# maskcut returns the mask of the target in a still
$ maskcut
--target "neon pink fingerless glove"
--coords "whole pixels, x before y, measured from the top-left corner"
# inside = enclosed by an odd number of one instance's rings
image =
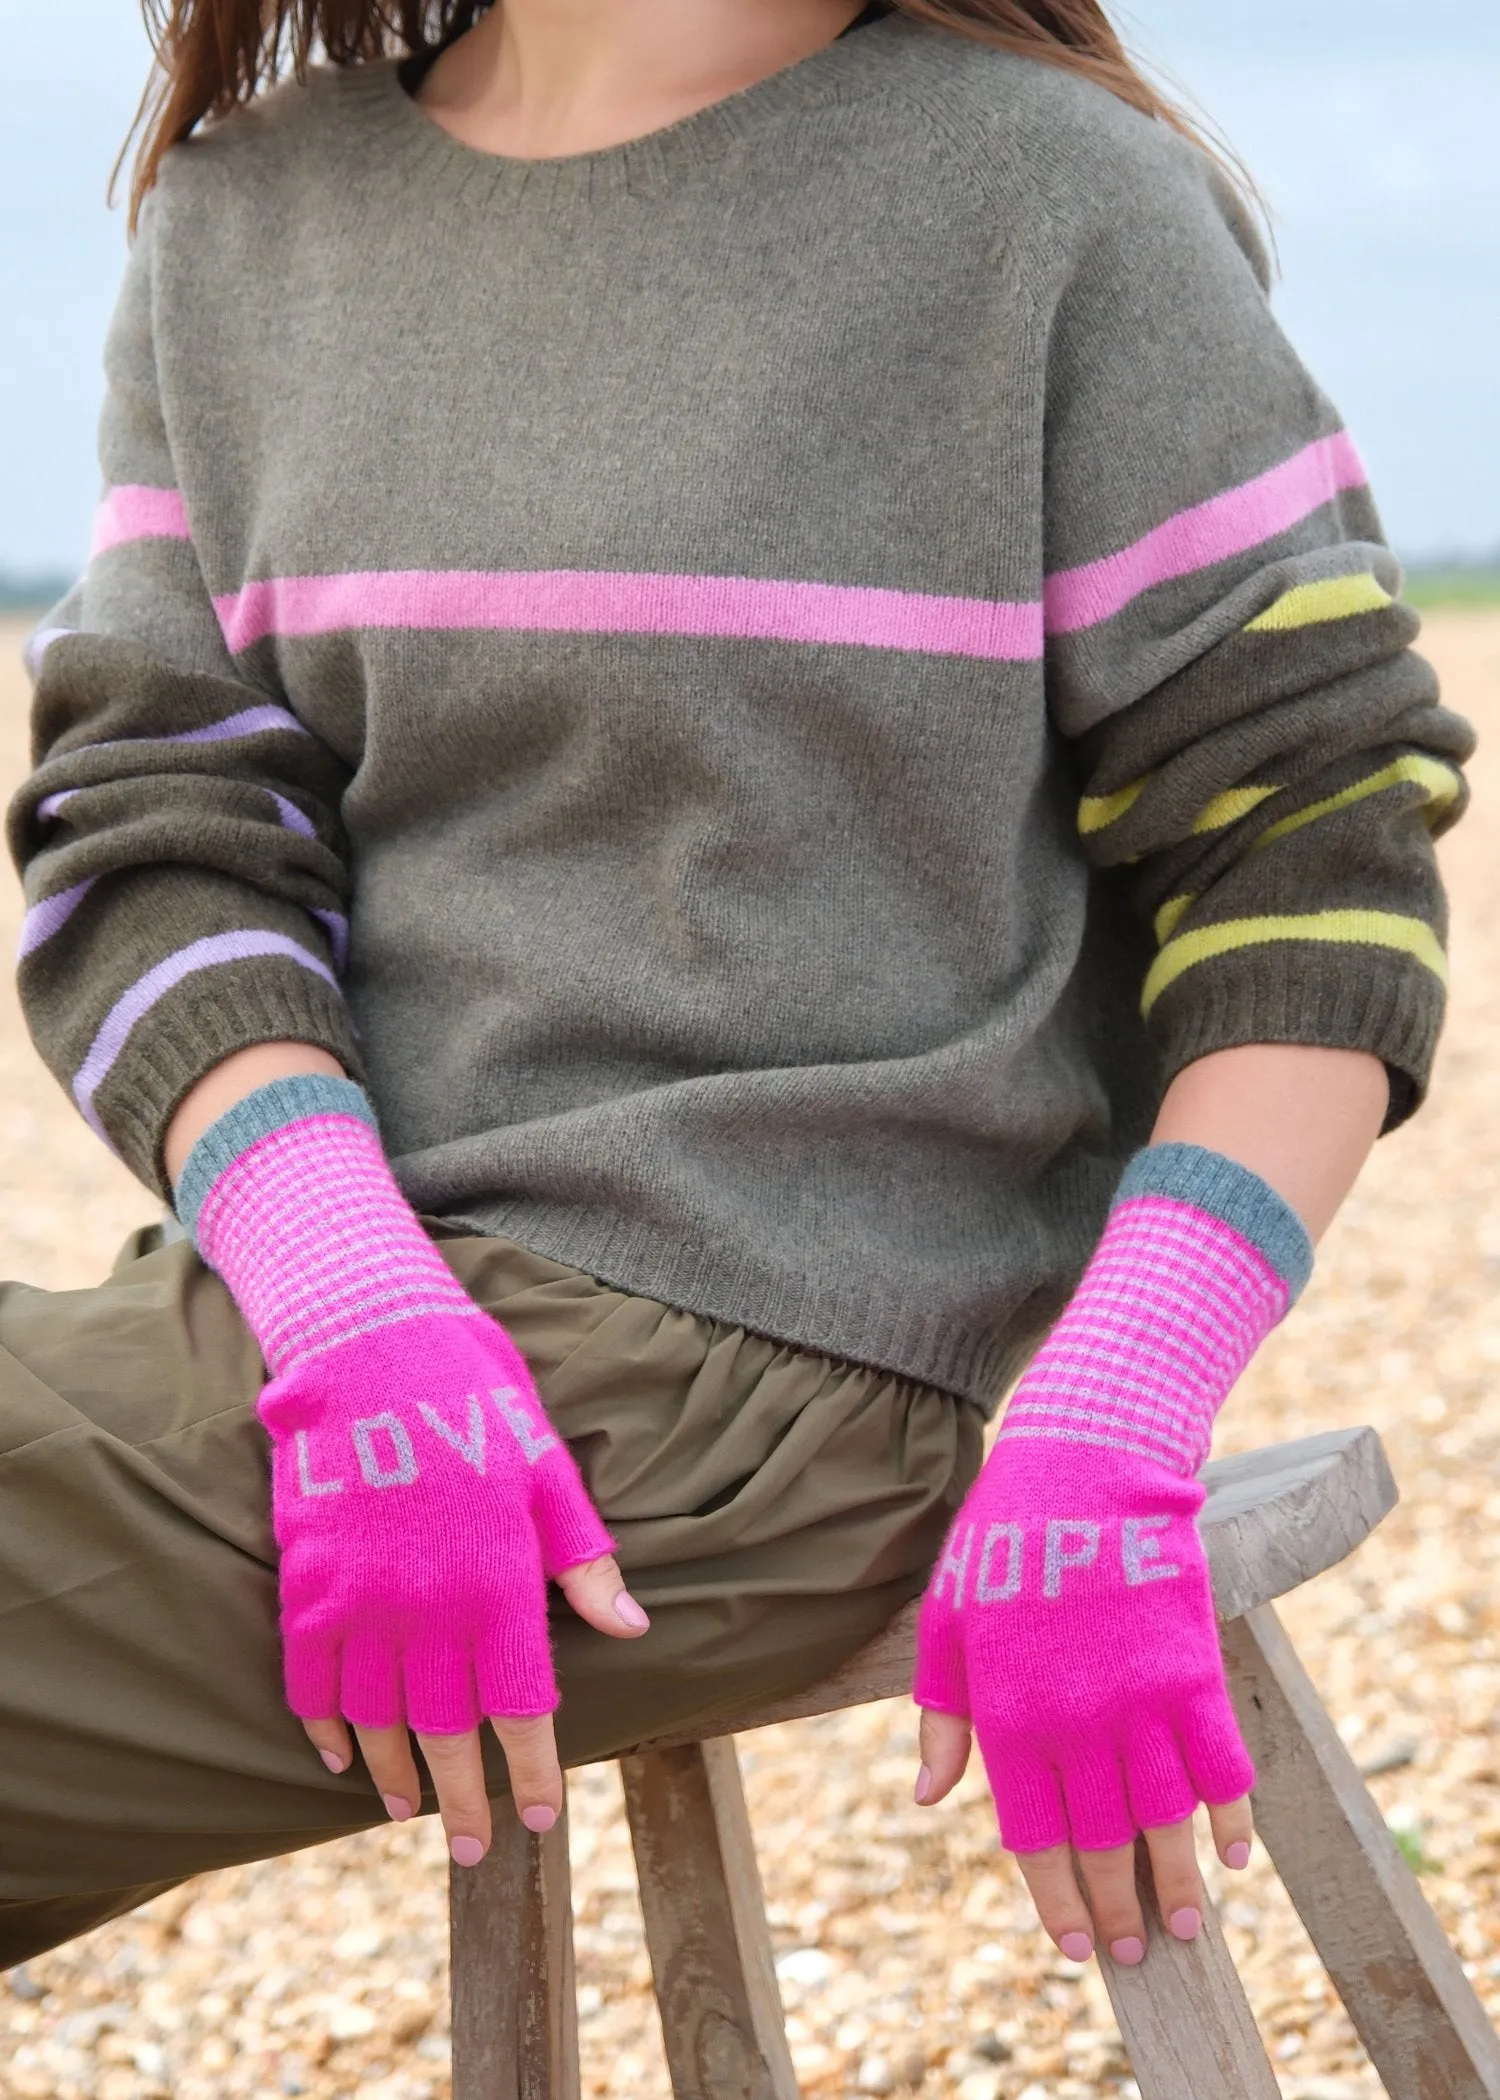
[[[1139,1830],[1182,1820],[1200,1803],[1237,1800],[1255,1781],[1226,1690],[1207,1564],[1195,1523],[1205,1495],[1196,1476],[1208,1454],[1214,1416],[1253,1354],[1308,1280],[1313,1251],[1298,1218],[1263,1181],[1231,1161],[1192,1145],[1166,1144],[1141,1152],[1128,1168],[1101,1241],[1068,1307],[1011,1397],[995,1447],[956,1518],[920,1611],[915,1698],[921,1706],[972,1717],[1008,1849],[1026,1853],[1068,1842],[1089,1851],[1127,1844]]]
[[[307,1077],[274,1082],[239,1102],[194,1146],[176,1193],[178,1212],[207,1264],[223,1277],[273,1372],[257,1409],[273,1443],[273,1518],[281,1555],[282,1624],[288,1705],[305,1720],[342,1715],[359,1726],[407,1725],[429,1734],[464,1733],[484,1715],[535,1716],[558,1704],[547,1633],[546,1577],[612,1551],[612,1542],[512,1340],[462,1289],[422,1229],[387,1167],[366,1096],[350,1081]]]

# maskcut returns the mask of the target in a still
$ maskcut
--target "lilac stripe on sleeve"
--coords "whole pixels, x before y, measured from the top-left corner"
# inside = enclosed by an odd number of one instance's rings
[[[148,745],[206,745],[262,734],[290,731],[303,737],[309,734],[305,727],[289,710],[273,704],[266,704],[239,712],[218,722],[185,731],[148,734],[79,745],[60,755],[72,758],[90,752],[125,749]]]
[[[17,960],[23,959],[37,950],[53,937],[70,918],[97,881],[96,877],[87,879],[38,903],[26,912],[22,927]]]
[[[25,655],[28,667],[34,676],[39,674],[43,658],[54,643],[72,635],[78,631],[65,627],[42,628],[32,635],[26,646]]]
[[[201,938],[162,960],[124,992],[108,1014],[72,1084],[74,1097],[81,1114],[98,1135],[108,1140],[94,1106],[94,1097],[118,1058],[135,1026],[172,989],[196,972],[216,966],[271,956],[285,957],[306,968],[337,990],[337,980],[322,962],[290,937],[270,931],[248,929]]]
[[[329,936],[335,970],[341,977],[347,965],[349,941],[349,924],[346,916],[336,910],[312,907],[309,915],[320,922]],[[273,790],[266,790],[277,809],[283,826],[297,835],[314,839],[318,836],[316,824],[291,800]]]
[[[216,723],[197,729],[173,733],[159,738],[138,739],[134,741],[159,741],[182,744],[206,744],[259,734],[288,730],[300,735],[308,734],[304,726],[289,710],[274,704],[265,704],[241,711]]]
[[[363,629],[546,631],[735,638],[844,645],[1017,661],[1037,661],[1043,646],[1041,605],[812,582],[771,581],[721,576],[563,570],[475,572],[370,572],[277,578],[256,583],[214,601],[229,648],[241,652],[268,636],[293,637]]]
[[[189,745],[210,744],[253,735],[289,730],[304,737],[310,732],[285,708],[269,704],[242,711],[221,721],[195,730],[109,740],[77,746],[59,756],[70,758],[100,751],[129,749],[149,745]],[[316,836],[316,828],[298,808],[269,789],[285,827],[307,836]],[[36,806],[38,820],[49,821],[80,788],[73,788],[46,797]]]
[[[1294,527],[1345,491],[1366,485],[1367,476],[1351,437],[1340,432],[1312,444],[1281,465],[1240,486],[1176,515],[1128,548],[1093,563],[1058,572],[1046,581],[1044,600],[1047,632],[1054,634],[1074,632],[1105,622],[1153,587],[1212,567],[1261,545]]]
[[[137,485],[122,485],[109,489],[96,515],[90,553],[91,559],[116,548],[147,539],[189,540],[191,536],[184,502],[178,490]]]
[[[350,941],[349,921],[344,914],[330,909],[313,908],[311,915],[323,925],[329,937],[336,972],[342,976],[347,967]]]
[[[316,826],[294,802],[275,791],[267,789],[267,793],[277,809],[283,828],[303,837],[317,838]]]

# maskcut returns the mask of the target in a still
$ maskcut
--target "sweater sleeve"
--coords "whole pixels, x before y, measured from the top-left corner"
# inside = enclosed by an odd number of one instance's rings
[[[165,1191],[161,1149],[170,1115],[195,1082],[224,1057],[260,1041],[309,1040],[358,1069],[339,981],[346,945],[347,854],[338,814],[348,768],[295,717],[282,694],[246,681],[231,662],[199,564],[159,400],[152,324],[153,218],[148,206],[108,341],[101,446],[106,489],[84,578],[33,639],[35,770],[10,809],[10,841],[27,889],[20,962],[21,1000],[39,1050],[89,1123],[147,1183]]]
[[[1255,233],[1203,158],[1175,140],[1101,211],[1055,308],[1050,344],[1046,506],[1048,670],[1051,707],[1080,764],[1080,843],[1095,866],[1121,869],[1158,941],[1140,1001],[1168,1074],[1217,1049],[1261,1041],[1362,1049],[1384,1059],[1392,1077],[1392,1124],[1411,1111],[1425,1087],[1444,1009],[1446,912],[1431,841],[1462,812],[1469,727],[1440,706],[1433,672],[1411,647],[1417,633],[1352,440],[1296,358],[1270,311]]]

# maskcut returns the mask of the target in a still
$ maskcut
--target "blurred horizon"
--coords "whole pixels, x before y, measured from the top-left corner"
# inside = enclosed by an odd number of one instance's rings
[[[1182,91],[1249,165],[1273,208],[1283,271],[1275,303],[1293,340],[1341,411],[1368,461],[1391,539],[1402,559],[1417,565],[1500,562],[1500,389],[1494,381],[1500,314],[1500,9],[1479,20],[1454,0],[1316,0],[1132,0],[1112,11],[1133,49]],[[10,9],[0,108],[0,300],[8,316],[0,360],[0,577],[72,576],[82,564],[98,483],[93,439],[101,391],[100,353],[124,255],[123,211],[106,211],[104,189],[144,81],[150,53],[132,0],[71,0],[64,32],[39,10]]]

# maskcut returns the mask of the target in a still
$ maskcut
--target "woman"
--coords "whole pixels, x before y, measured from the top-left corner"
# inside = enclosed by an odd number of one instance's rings
[[[402,8],[399,34],[368,4],[177,0],[136,190],[140,224],[109,349],[102,517],[86,577],[36,641],[38,768],[12,819],[30,902],[21,980],[37,1043],[92,1125],[175,1209],[193,1245],[141,1246],[104,1289],[61,1301],[13,1288],[0,1307],[12,1456],[5,1520],[6,1961],[81,1929],[184,1874],[438,1805],[461,1864],[489,1840],[481,1720],[492,1719],[525,1821],[548,1828],[562,1800],[543,1582],[557,1577],[561,1752],[578,1760],[812,1679],[922,1588],[923,1800],[953,1786],[977,1726],[1010,1845],[1064,1951],[1142,1958],[1129,1841],[1147,1830],[1164,1916],[1191,1937],[1203,1904],[1187,1818],[1206,1799],[1228,1864],[1249,1856],[1249,1767],[1226,1701],[1194,1511],[1214,1411],[1286,1306],[1372,1141],[1419,1102],[1441,1018],[1443,905],[1429,840],[1461,807],[1466,728],[1438,708],[1353,446],[1270,319],[1256,234],[1231,180],[1131,69],[1093,0],[917,0],[856,15],[855,0],[457,0]],[[980,1427],[1053,1320],[983,1471]],[[270,93],[285,34],[332,57]]]

